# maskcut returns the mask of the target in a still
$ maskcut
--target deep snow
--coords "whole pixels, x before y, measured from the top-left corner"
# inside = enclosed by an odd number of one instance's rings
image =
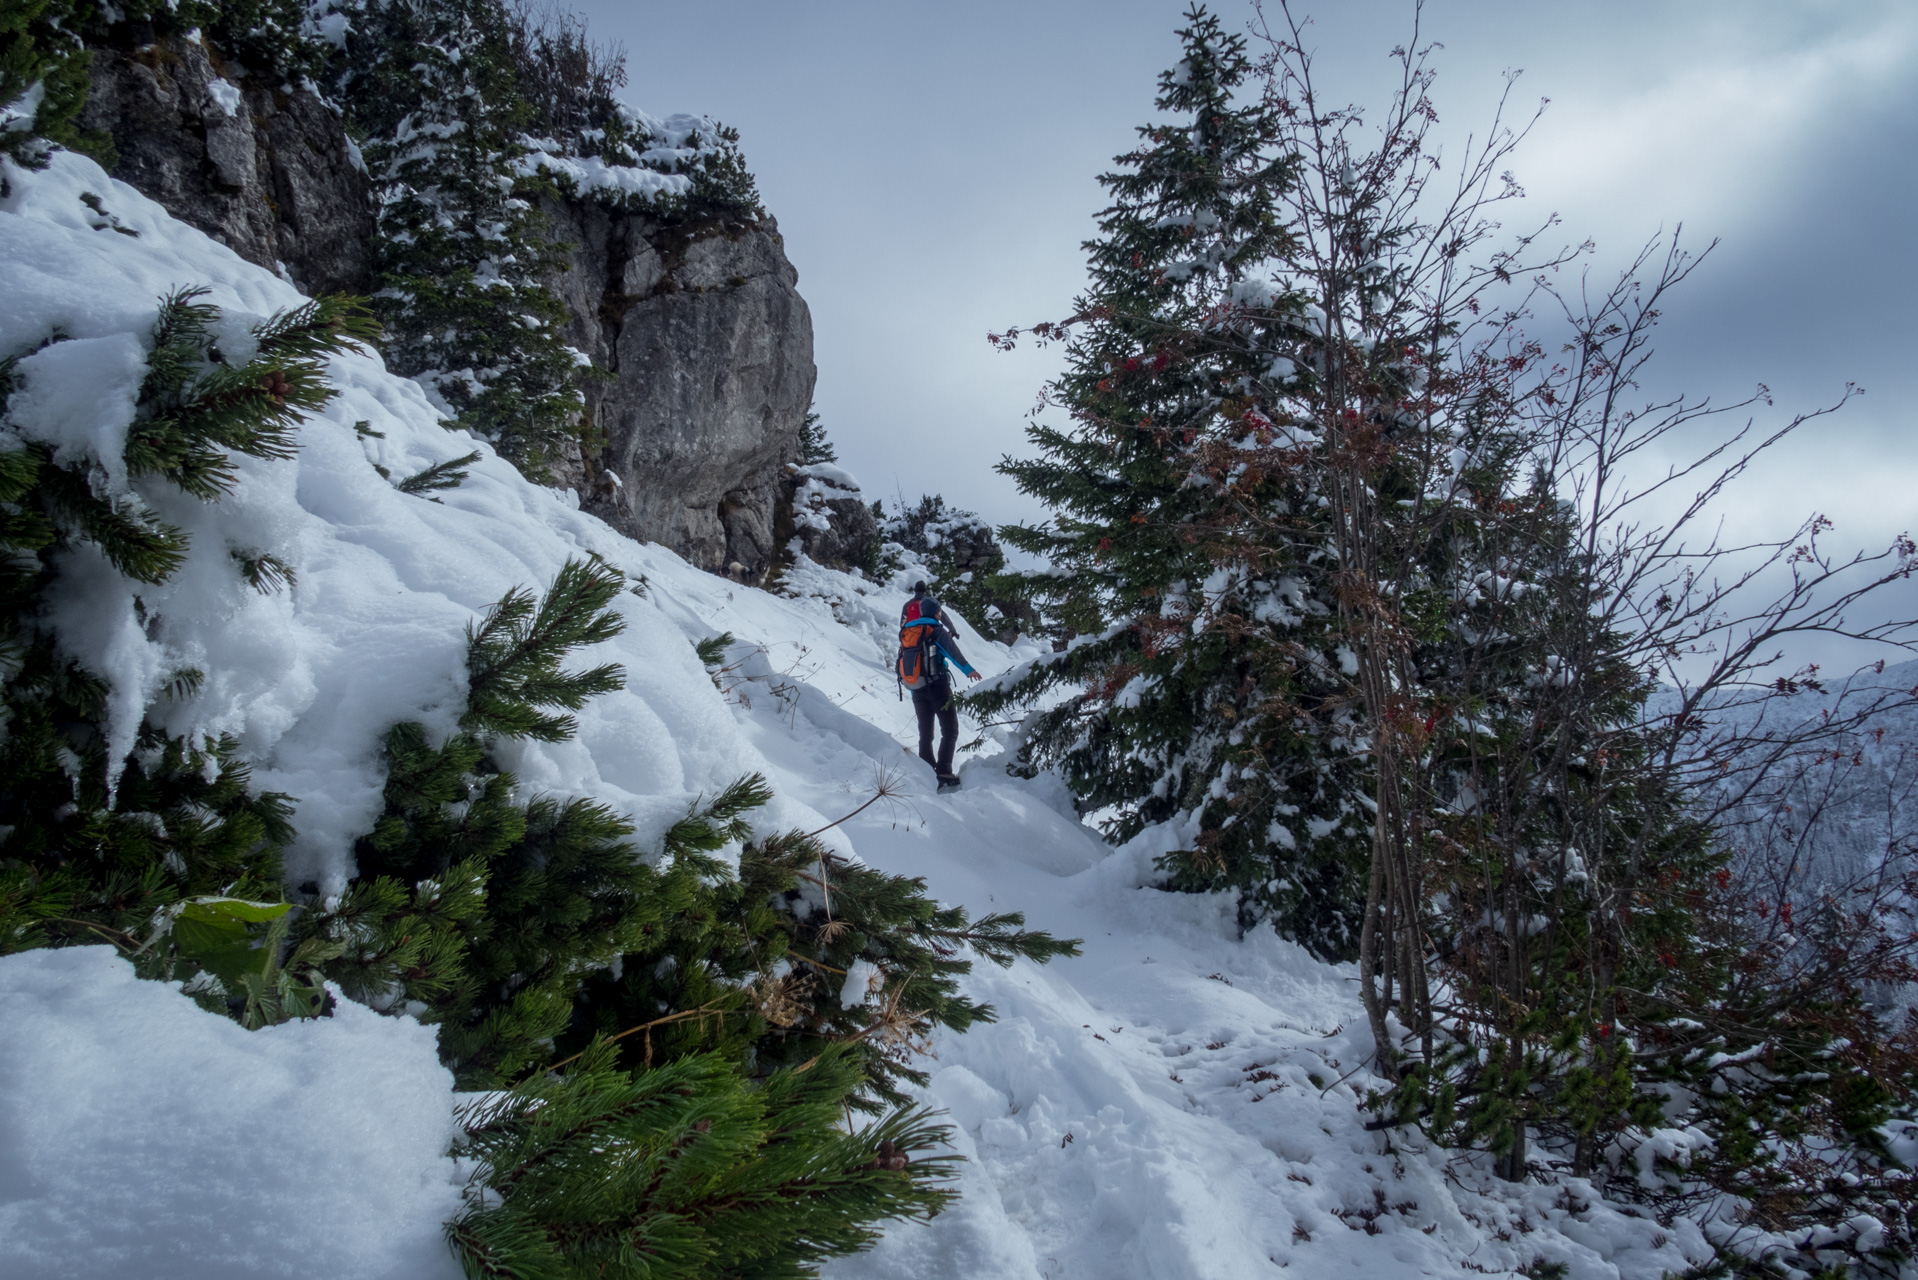
[[[247,1031],[232,1021],[204,1013],[169,985],[139,980],[109,946],[25,952],[0,960],[0,1250],[0,1273],[12,1280],[96,1280],[104,1276],[250,1280],[266,1277],[407,1277],[411,1280],[456,1280],[461,1272],[442,1241],[439,1223],[460,1208],[457,1169],[445,1153],[452,1138],[452,1075],[439,1065],[431,1029],[343,1002],[333,1017]]]
[[[968,990],[996,1006],[998,1022],[937,1040],[928,1100],[950,1112],[963,1165],[961,1202],[929,1224],[896,1227],[873,1253],[828,1267],[834,1278],[1162,1279],[1503,1274],[1540,1260],[1568,1263],[1574,1280],[1678,1272],[1707,1253],[1694,1223],[1657,1224],[1600,1201],[1582,1184],[1505,1186],[1474,1164],[1362,1129],[1368,1044],[1349,969],[1322,964],[1268,933],[1238,939],[1229,902],[1149,889],[1152,845],[1112,850],[1079,823],[1056,783],[1007,776],[993,736],[962,756],[963,790],[942,796],[909,748],[912,719],[887,670],[902,591],[802,563],[786,597],[731,584],[611,531],[438,420],[422,392],[365,355],[333,362],[340,399],[304,427],[295,461],[239,460],[240,490],[211,506],[138,482],[132,487],[196,540],[189,564],[166,588],[140,591],[149,625],[136,625],[132,588],[82,554],[58,624],[76,653],[116,681],[123,733],[143,710],[177,732],[233,732],[261,785],[298,797],[292,874],[336,890],[350,873],[350,842],[378,811],[380,735],[402,718],[445,729],[460,677],[463,626],[512,586],[543,587],[567,558],[593,551],[647,581],[646,595],[620,598],[627,633],[577,661],[623,663],[629,685],[588,705],[573,743],[516,745],[507,758],[527,789],[591,794],[633,815],[644,840],[741,774],[765,772],[779,797],[757,817],[761,830],[817,829],[858,807],[884,777],[901,791],[821,837],[877,867],[926,877],[936,895],[978,911],[1023,909],[1035,926],[1086,940],[1083,958],[974,970]],[[0,958],[0,1275],[139,1274],[159,1280],[248,1272],[339,1278],[445,1275],[444,1254],[422,1261],[451,1202],[449,1162],[435,1158],[453,1100],[421,1026],[351,1008],[329,1021],[244,1033],[160,985],[138,983],[104,949]],[[86,450],[116,439],[159,294],[192,283],[240,319],[298,303],[292,287],[237,258],[79,158],[61,153],[45,174],[5,169],[13,192],[0,209],[0,357],[67,335],[21,371],[28,399],[8,429]],[[435,501],[400,493],[373,465],[400,476],[480,448],[469,481]],[[298,571],[291,591],[263,596],[240,581],[230,548],[276,553]],[[184,703],[158,702],[158,683],[183,664],[204,669],[206,686]],[[965,630],[966,653],[990,677],[1025,657]],[[717,684],[699,664],[692,643],[725,631],[738,638]],[[93,191],[137,238],[97,229],[80,193]],[[353,1169],[353,1185],[336,1204],[300,1198]],[[60,397],[54,371],[88,375],[84,405]]]

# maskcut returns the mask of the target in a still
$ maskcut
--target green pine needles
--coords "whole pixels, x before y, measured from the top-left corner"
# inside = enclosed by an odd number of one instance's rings
[[[762,1068],[802,1065],[836,1044],[857,1044],[867,1080],[848,1106],[869,1113],[906,1104],[905,1085],[927,1081],[913,1063],[938,1025],[957,1031],[993,1018],[990,1008],[965,998],[957,982],[971,967],[969,952],[1006,966],[1019,956],[1039,961],[1078,953],[1078,943],[1026,929],[1019,913],[995,914],[973,922],[962,908],[943,906],[926,896],[923,880],[889,875],[836,857],[808,835],[787,833],[746,845],[735,877],[724,874],[707,901],[677,919],[653,951],[588,981],[584,1004],[589,1019],[574,1028],[574,1045],[591,1033],[624,1038],[623,1061],[636,1066],[677,1054],[718,1049],[749,1053]]]
[[[214,338],[220,317],[197,290],[182,290],[161,300],[132,420],[117,455],[82,455],[35,437],[36,424],[12,419],[20,357],[0,365],[0,400],[7,402],[9,428],[0,456],[0,665],[5,731],[0,747],[0,950],[109,941],[132,953],[160,937],[192,902],[210,897],[279,900],[277,852],[292,838],[287,797],[251,793],[248,768],[230,738],[193,742],[115,715],[113,682],[75,662],[46,623],[48,603],[71,589],[69,558],[96,554],[133,585],[163,583],[176,572],[190,548],[186,534],[158,519],[132,485],[153,480],[214,502],[237,481],[229,454],[287,457],[294,423],[332,396],[320,373],[325,356],[369,342],[376,330],[353,299],[326,299],[271,317],[242,338],[250,352],[223,352]],[[145,972],[196,980],[195,995],[233,1013],[260,1008],[263,994],[207,962],[203,949],[175,938],[142,954]],[[168,696],[190,695],[204,676],[184,668],[169,681]]]
[[[82,135],[74,122],[87,94],[90,59],[78,28],[83,6],[73,0],[20,0],[0,12],[0,152],[28,169],[44,167],[51,144],[99,154],[105,140]]]
[[[276,316],[252,331],[256,349],[245,365],[234,366],[214,342],[217,308],[196,301],[206,290],[190,288],[163,299],[152,336],[153,343],[133,425],[125,444],[124,463],[130,478],[161,474],[195,497],[211,501],[232,488],[236,478],[228,453],[281,460],[296,455],[294,431],[304,414],[322,407],[334,394],[325,382],[322,360],[328,352],[374,342],[380,330],[355,300],[313,301]]]
[[[626,585],[624,576],[603,562],[567,562],[536,607],[530,592],[511,590],[493,609],[480,626],[468,629],[469,707],[461,722],[463,728],[504,736],[559,742],[571,737],[577,728],[571,717],[552,714],[548,708],[578,709],[592,696],[624,687],[623,675],[616,665],[606,664],[579,674],[562,674],[558,663],[572,649],[609,640],[624,630],[622,621],[604,608]]]
[[[816,1274],[813,1264],[870,1246],[880,1220],[930,1217],[952,1198],[938,1182],[949,1176],[953,1156],[907,1156],[934,1146],[944,1133],[921,1112],[899,1112],[868,1128],[841,1128],[841,1100],[859,1086],[858,1060],[842,1046],[751,1086],[718,1054],[697,1054],[637,1074],[616,1068],[611,1046],[602,1041],[562,1077],[543,1077],[468,1109],[456,1154],[475,1162],[463,1212],[446,1231],[469,1276],[559,1280],[588,1275],[613,1280],[659,1280],[666,1277],[801,1277]]]

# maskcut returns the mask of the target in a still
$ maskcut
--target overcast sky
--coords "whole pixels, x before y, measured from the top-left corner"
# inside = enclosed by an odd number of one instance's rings
[[[895,0],[596,0],[581,6],[595,35],[626,45],[631,103],[654,113],[703,112],[735,126],[813,312],[819,373],[817,406],[845,464],[875,497],[936,491],[999,522],[1036,514],[992,465],[1023,450],[1023,418],[1053,364],[1046,353],[994,354],[986,331],[1064,315],[1083,278],[1080,247],[1103,200],[1094,178],[1150,118],[1157,72],[1175,60],[1182,4],[1166,0],[971,0],[966,5]],[[1658,363],[1669,388],[1734,398],[1764,380],[1783,409],[1827,402],[1853,381],[1869,393],[1759,475],[1733,519],[1759,529],[1823,510],[1847,540],[1877,543],[1918,523],[1918,374],[1909,351],[1918,268],[1918,2],[1903,0],[1430,0],[1423,30],[1442,44],[1435,98],[1449,132],[1482,124],[1506,69],[1522,69],[1518,100],[1552,102],[1513,166],[1534,213],[1560,212],[1568,238],[1594,238],[1602,261],[1615,262],[1662,228],[1723,244],[1668,314]],[[1321,68],[1355,100],[1376,102],[1389,49],[1409,32],[1411,0],[1323,0],[1312,33]],[[1234,0],[1214,7],[1235,28],[1251,17],[1249,4]]]

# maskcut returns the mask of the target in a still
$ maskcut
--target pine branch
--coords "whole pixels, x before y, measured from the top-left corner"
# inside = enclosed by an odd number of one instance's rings
[[[284,363],[316,361],[349,350],[359,350],[376,345],[383,333],[380,325],[363,298],[344,295],[327,295],[307,302],[291,310],[280,312],[253,327],[260,357]]]
[[[297,573],[287,562],[272,554],[261,552],[249,555],[236,551],[230,553],[240,569],[242,575],[251,586],[262,594],[270,594],[290,588],[297,583]]]
[[[161,521],[135,499],[120,496],[98,497],[87,478],[67,468],[46,464],[39,470],[39,491],[50,515],[96,546],[119,572],[139,582],[158,583],[167,580],[184,561],[188,543],[183,532]],[[42,458],[49,456],[38,445],[28,447]]]
[[[480,460],[482,454],[477,450],[458,458],[434,464],[397,482],[396,486],[402,493],[421,494],[455,488],[464,482],[468,476],[467,467]]]
[[[861,1133],[841,1132],[838,1101],[858,1077],[846,1048],[831,1050],[811,1070],[777,1072],[754,1090],[715,1055],[693,1055],[632,1075],[615,1069],[612,1046],[601,1041],[564,1078],[540,1077],[460,1114],[459,1155],[476,1163],[465,1209],[447,1230],[466,1267],[501,1274],[538,1275],[564,1263],[565,1273],[654,1280],[712,1274],[802,1275],[816,1262],[858,1250],[876,1237],[871,1224],[886,1217],[927,1217],[950,1200],[951,1156],[922,1155],[947,1135],[922,1112],[901,1110]]]
[[[624,687],[623,670],[610,663],[576,674],[561,673],[559,664],[571,649],[605,641],[623,632],[624,620],[604,607],[625,587],[624,575],[596,558],[588,562],[568,560],[536,606],[532,594],[518,587],[508,592],[477,627],[468,627],[469,706],[460,723],[472,731],[547,741],[564,741],[577,730],[573,717],[546,713],[539,708],[578,709],[590,697]]]
[[[696,655],[703,666],[710,669],[719,667],[724,664],[727,649],[736,641],[731,632],[724,632],[719,635],[705,638],[695,643]]]

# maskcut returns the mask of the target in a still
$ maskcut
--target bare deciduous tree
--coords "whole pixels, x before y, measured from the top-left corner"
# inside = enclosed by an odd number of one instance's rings
[[[1804,700],[1824,688],[1807,642],[1911,650],[1918,619],[1873,616],[1918,566],[1918,549],[1903,535],[1879,551],[1833,553],[1830,521],[1816,514],[1777,537],[1730,542],[1717,525],[1739,482],[1786,438],[1816,427],[1848,398],[1760,431],[1750,416],[1771,406],[1765,389],[1732,404],[1647,393],[1653,333],[1668,296],[1700,265],[1676,233],[1653,240],[1610,285],[1594,282],[1587,245],[1548,245],[1554,218],[1511,236],[1497,218],[1522,193],[1505,167],[1530,124],[1507,125],[1505,105],[1452,163],[1437,149],[1428,48],[1399,48],[1400,83],[1380,114],[1330,102],[1316,80],[1304,21],[1280,0],[1254,26],[1266,46],[1267,91],[1300,174],[1282,197],[1294,239],[1274,282],[1308,298],[1276,376],[1257,390],[1261,412],[1306,431],[1276,445],[1327,511],[1336,563],[1348,732],[1374,777],[1372,855],[1359,967],[1380,1073],[1396,1083],[1380,1125],[1421,1122],[1450,1141],[1488,1146],[1505,1177],[1525,1175],[1535,1135],[1574,1171],[1601,1176],[1682,1115],[1713,1133],[1718,1162],[1674,1149],[1637,1182],[1674,1195],[1719,1195],[1739,1177],[1766,1189],[1780,1230],[1836,1211],[1808,1189],[1810,1149],[1754,1153],[1732,1130],[1755,1119],[1875,1158],[1852,1130],[1885,1109],[1871,1089],[1831,1073],[1836,1045],[1866,1039],[1897,1061],[1899,1032],[1863,1006],[1865,985],[1908,975],[1912,933],[1883,927],[1873,914],[1906,890],[1886,867],[1833,897],[1822,960],[1780,951],[1749,904],[1774,856],[1734,857],[1734,836],[1783,784],[1918,695],[1855,678],[1808,715]],[[1290,537],[1285,521],[1252,519],[1248,542]]]

